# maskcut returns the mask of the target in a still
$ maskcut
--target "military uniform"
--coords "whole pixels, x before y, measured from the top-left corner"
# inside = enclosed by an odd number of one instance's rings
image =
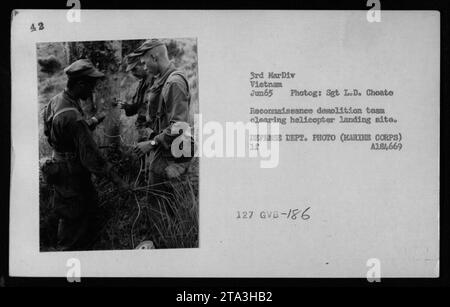
[[[78,100],[71,96],[69,92],[66,90],[51,99],[44,111],[44,132],[53,150],[53,165],[55,169],[52,173],[53,177],[51,181],[55,188],[54,203],[55,212],[59,219],[58,232],[58,245],[61,250],[75,250],[85,248],[89,231],[90,222],[94,212],[97,208],[97,195],[91,179],[91,173],[101,176],[112,175],[111,167],[100,153],[91,133],[89,125],[83,118],[83,112]],[[68,68],[66,72],[69,76],[76,73],[80,70],[86,71],[86,67],[91,68],[91,64],[77,61]],[[93,76],[100,77],[98,70]]]
[[[137,114],[137,118],[135,124],[136,128],[138,132],[138,142],[148,139],[149,135],[146,130],[147,124],[148,103],[146,99],[147,95],[147,92],[153,83],[154,79],[153,76],[148,75],[140,80],[138,84],[134,95],[133,95],[131,103],[123,106],[126,116],[133,116]],[[127,56],[127,65],[126,72],[130,71],[138,64],[141,53],[132,53]]]
[[[154,133],[152,137],[156,145],[149,153],[147,158],[150,163],[150,183],[156,183],[169,180],[178,177],[187,171],[189,163],[186,162],[182,163],[174,158],[171,152],[171,146],[173,141],[179,134],[172,134],[172,125],[180,122],[189,123],[189,107],[191,98],[187,79],[183,72],[177,70],[172,62],[169,67],[155,79],[148,93],[149,117],[148,124]],[[165,44],[157,39],[153,39],[145,41],[134,53],[143,55],[150,50]]]
[[[137,118],[135,124],[137,130],[139,135],[138,140],[139,141],[145,140],[150,136],[146,134],[145,130],[147,127],[147,121],[148,103],[146,99],[147,94],[150,87],[153,81],[153,77],[147,77],[139,81],[135,94],[133,95],[131,103],[124,105],[123,109],[124,109],[126,116],[132,116],[137,114]]]
[[[180,175],[186,171],[188,165],[185,162],[181,163],[175,160],[171,152],[171,147],[173,140],[180,135],[172,133],[172,125],[178,122],[189,123],[189,112],[190,98],[189,85],[187,79],[182,72],[176,70],[172,63],[165,72],[160,75],[155,81],[149,92],[149,105],[154,107],[150,108],[149,117],[149,125],[156,135],[154,138],[158,146],[150,152],[149,160],[152,161],[150,167],[150,178],[153,183],[164,181]]]

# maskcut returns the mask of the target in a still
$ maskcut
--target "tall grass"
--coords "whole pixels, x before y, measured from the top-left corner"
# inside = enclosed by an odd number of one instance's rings
[[[103,210],[104,215],[108,217],[106,223],[101,232],[94,249],[126,249],[135,248],[140,242],[150,240],[155,244],[156,248],[187,248],[198,247],[198,160],[194,159],[191,163],[187,173],[176,180],[150,185],[137,170],[135,157],[131,159],[123,158],[116,162],[116,169],[127,183],[133,187],[132,191],[124,194],[119,194],[110,183],[102,179],[96,183],[99,190],[100,206]],[[122,156],[127,158],[128,152],[124,152]],[[133,165],[131,174],[129,166]]]

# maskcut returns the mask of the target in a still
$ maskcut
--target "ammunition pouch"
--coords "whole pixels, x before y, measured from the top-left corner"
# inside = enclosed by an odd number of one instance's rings
[[[64,176],[64,170],[63,172],[64,165],[61,164],[65,163],[57,160],[53,158],[45,161],[41,166],[41,171],[43,180],[48,184],[54,184],[61,181],[61,180]]]
[[[75,153],[65,152],[64,153],[53,151],[52,159],[48,159],[41,165],[41,171],[44,181],[49,184],[55,184],[63,182],[67,179],[67,176],[69,176],[82,173],[84,169],[76,160],[77,156]]]
[[[194,138],[191,136],[178,136],[183,138],[182,142],[176,142],[176,144],[172,144],[172,146],[177,146],[178,148],[177,149],[173,148],[177,151],[177,154],[173,153],[171,148],[167,151],[166,156],[167,157],[169,161],[173,161],[176,163],[183,163],[191,161],[195,154],[195,148],[196,144]],[[186,144],[190,144],[190,148],[184,148],[182,147]]]
[[[73,161],[75,160],[77,156],[76,153],[68,152],[63,152],[53,151],[53,156],[52,154],[53,159],[57,160],[58,161]]]

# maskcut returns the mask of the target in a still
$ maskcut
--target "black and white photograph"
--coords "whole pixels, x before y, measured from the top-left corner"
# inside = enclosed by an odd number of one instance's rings
[[[169,283],[175,278],[198,278],[289,279],[356,279],[372,285],[393,278],[440,278],[442,261],[440,178],[441,14],[432,10],[386,10],[363,6],[357,10],[108,10],[91,9],[41,10],[17,9],[11,15],[11,173],[9,218],[9,275],[21,278],[45,277],[87,283],[92,278],[146,278]],[[193,292],[182,288],[172,300],[209,302],[223,298],[219,293]],[[224,300],[238,300],[237,296],[224,296]]]
[[[184,248],[197,248],[199,244],[199,163],[193,154],[179,157],[173,155],[171,148],[172,142],[182,134],[194,143],[193,116],[199,112],[197,43],[195,38],[146,38],[138,40],[45,42],[36,44],[38,88],[39,126],[39,243],[41,252],[63,251]]]

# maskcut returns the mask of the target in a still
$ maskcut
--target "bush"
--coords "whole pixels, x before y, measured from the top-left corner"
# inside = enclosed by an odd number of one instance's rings
[[[168,53],[169,59],[173,59],[179,62],[184,54],[184,49],[182,45],[178,42],[175,40],[169,40],[166,44],[167,49]]]
[[[120,61],[116,56],[116,51],[110,41],[96,41],[92,42],[70,42],[69,45],[70,54],[69,57],[69,62],[72,63],[79,59],[88,59],[100,70],[106,72],[113,72],[117,71],[119,67]]]
[[[38,59],[38,63],[41,67],[41,72],[52,74],[60,70],[62,65],[61,64],[56,58],[54,55],[51,55],[50,57]]]

